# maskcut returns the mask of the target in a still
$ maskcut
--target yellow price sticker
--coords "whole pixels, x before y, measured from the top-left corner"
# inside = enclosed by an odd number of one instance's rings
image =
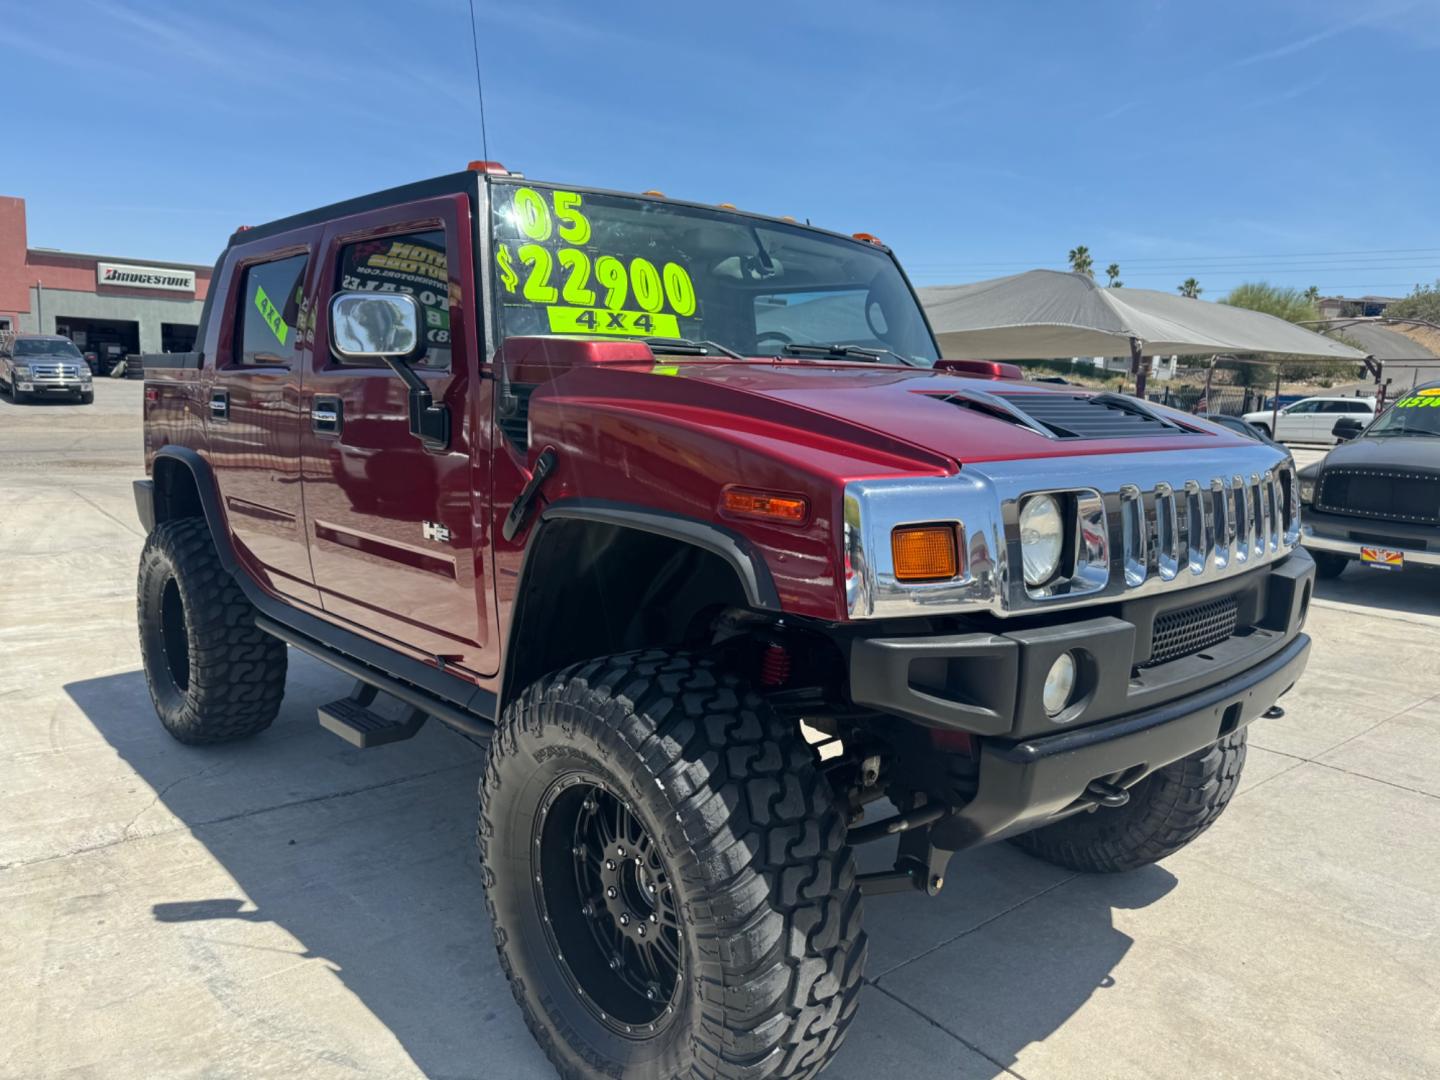
[[[286,345],[289,329],[280,312],[271,301],[263,288],[257,284],[256,289],[255,306],[281,345]]]
[[[676,316],[636,311],[560,306],[546,307],[550,332],[560,334],[584,334],[645,337],[681,337]]]

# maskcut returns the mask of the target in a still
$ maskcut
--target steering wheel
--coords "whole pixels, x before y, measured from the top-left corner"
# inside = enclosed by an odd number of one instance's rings
[[[788,335],[784,333],[776,331],[767,331],[757,335],[756,341],[756,349],[757,353],[762,353],[765,351],[762,347],[761,343],[767,340],[777,340],[782,346],[793,343],[793,339]]]

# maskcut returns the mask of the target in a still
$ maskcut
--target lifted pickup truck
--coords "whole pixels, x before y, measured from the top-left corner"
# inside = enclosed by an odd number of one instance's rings
[[[1301,540],[1316,562],[1319,578],[1337,578],[1350,564],[1393,572],[1419,566],[1440,567],[1440,382],[1431,382],[1402,393],[1391,407],[1372,422],[1347,416],[1336,421],[1332,433],[1340,444],[1322,460],[1299,470],[1298,485],[1305,517]]]
[[[406,738],[431,718],[489,744],[477,826],[486,897],[500,960],[530,1027],[563,1076],[813,1077],[835,1053],[857,1006],[866,951],[861,896],[884,891],[940,892],[951,853],[1001,839],[1076,871],[1124,871],[1170,855],[1208,828],[1235,794],[1247,731],[1302,674],[1314,563],[1301,547],[1296,475],[1284,450],[1128,397],[1022,382],[1008,365],[944,360],[901,267],[883,244],[721,207],[539,183],[480,162],[470,170],[237,232],[218,263],[194,354],[146,358],[146,473],[135,494],[149,536],[139,569],[138,611],[145,670],[160,721],[181,742],[210,743],[256,735],[277,716],[292,646],[354,678],[355,691],[320,710],[320,723],[363,748]],[[894,869],[857,874],[852,848],[889,840]]]

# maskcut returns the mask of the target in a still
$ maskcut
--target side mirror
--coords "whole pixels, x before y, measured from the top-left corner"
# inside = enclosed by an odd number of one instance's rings
[[[1349,416],[1336,421],[1331,433],[1340,442],[1348,441],[1358,436],[1364,429],[1365,424]]]
[[[422,316],[419,302],[411,294],[347,291],[337,293],[331,298],[329,319],[332,348],[345,361],[383,361],[406,384],[409,398],[409,431],[428,451],[445,451],[450,445],[450,414],[447,406],[435,404],[429,388],[410,366],[425,355],[426,341],[421,329]]]

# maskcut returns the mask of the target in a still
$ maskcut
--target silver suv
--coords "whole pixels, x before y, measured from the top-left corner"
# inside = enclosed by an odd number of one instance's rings
[[[73,397],[85,405],[93,402],[92,374],[85,358],[69,339],[56,335],[20,334],[0,341],[0,384],[9,394],[13,402],[18,404],[33,396],[62,395]]]

